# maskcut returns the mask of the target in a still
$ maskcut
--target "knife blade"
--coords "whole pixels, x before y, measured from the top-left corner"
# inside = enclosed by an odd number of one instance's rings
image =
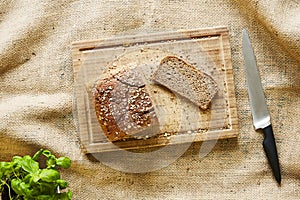
[[[279,162],[277,150],[274,136],[269,113],[266,102],[256,61],[256,59],[250,40],[247,30],[243,29],[242,34],[242,50],[244,57],[244,65],[246,76],[247,83],[248,87],[248,92],[253,121],[254,126],[255,130],[262,129],[264,134],[263,147],[276,180],[280,185],[281,181],[281,175]]]

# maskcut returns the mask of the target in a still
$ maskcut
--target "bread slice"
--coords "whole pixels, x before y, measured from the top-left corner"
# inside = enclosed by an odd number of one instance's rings
[[[208,108],[211,101],[217,92],[217,85],[213,78],[197,69],[197,68],[174,56],[168,56],[163,58],[159,65],[157,69],[152,76],[152,80],[166,87],[172,91],[188,99],[197,105],[204,110]]]

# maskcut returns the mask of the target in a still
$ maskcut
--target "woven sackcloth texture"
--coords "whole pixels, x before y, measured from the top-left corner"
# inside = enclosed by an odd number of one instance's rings
[[[62,171],[62,176],[69,181],[75,199],[255,199],[299,199],[300,195],[300,73],[300,3],[295,0],[268,0],[262,1],[248,0],[244,1],[232,0],[209,1],[175,0],[61,0],[57,1],[5,0],[0,2],[0,161],[7,161],[14,155],[32,154],[40,148],[46,148],[58,155],[69,156],[73,162],[70,170]],[[220,140],[209,154],[203,158],[199,158],[200,143],[192,144],[188,151],[175,162],[169,166],[159,170],[143,174],[132,174],[119,172],[89,158],[84,154],[74,121],[73,107],[73,94],[74,88],[71,46],[72,41],[97,39],[125,35],[186,29],[194,29],[226,25],[229,29],[239,123],[239,135],[237,139]],[[241,33],[244,27],[248,30],[254,47],[276,138],[282,172],[282,183],[279,187],[273,177],[261,145],[263,135],[253,129],[243,64]]]

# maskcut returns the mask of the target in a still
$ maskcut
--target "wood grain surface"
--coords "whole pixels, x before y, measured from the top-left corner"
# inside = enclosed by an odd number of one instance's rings
[[[73,43],[72,47],[73,63],[74,70],[77,122],[81,140],[85,148],[87,153],[111,151],[122,149],[139,149],[147,147],[155,147],[198,141],[238,137],[238,125],[233,74],[228,29],[225,27],[217,27],[215,28],[193,30],[184,30],[173,32],[166,32],[143,35],[128,36],[98,40],[90,41],[82,41]],[[96,117],[94,107],[94,103],[90,92],[93,84],[96,80],[116,66],[137,66],[136,69],[145,74],[146,79],[151,98],[153,99],[160,122],[160,132],[155,137],[151,137],[147,139],[131,139],[113,143],[120,148],[114,148],[102,132]],[[194,105],[190,102],[151,82],[150,77],[164,56],[175,55],[180,57],[195,66],[200,70],[212,76],[218,84],[218,93],[212,101],[209,109],[204,111]]]

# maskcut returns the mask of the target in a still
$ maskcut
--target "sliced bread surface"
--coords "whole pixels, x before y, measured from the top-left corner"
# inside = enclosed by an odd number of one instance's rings
[[[183,60],[175,56],[168,56],[163,58],[158,67],[156,71],[153,73],[152,80],[164,86],[174,92],[188,99],[197,105],[202,109],[207,109],[211,101],[217,92],[217,84],[212,77],[202,72],[192,65],[189,64]]]

